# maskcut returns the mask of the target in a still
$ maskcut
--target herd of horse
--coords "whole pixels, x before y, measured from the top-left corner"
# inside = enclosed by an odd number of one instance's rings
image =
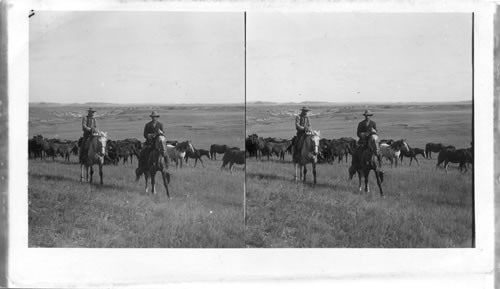
[[[182,168],[183,161],[187,164],[190,158],[195,160],[195,168],[198,161],[204,166],[202,158],[204,156],[211,160],[216,160],[218,154],[223,154],[221,171],[229,164],[229,170],[233,173],[233,164],[245,164],[245,152],[236,147],[230,147],[226,145],[216,144],[211,145],[210,150],[196,149],[189,140],[182,142],[167,140],[163,134],[158,134],[154,139],[149,155],[145,157],[142,167],[138,167],[135,172],[137,181],[144,175],[146,183],[145,191],[148,192],[148,181],[151,181],[152,193],[155,193],[155,173],[161,172],[167,196],[170,197],[168,187],[170,180],[169,164],[174,162],[177,168]],[[145,144],[134,138],[129,138],[122,140],[112,140],[108,139],[107,133],[98,131],[91,138],[88,150],[80,162],[81,167],[80,182],[84,180],[92,183],[94,170],[92,166],[97,165],[99,169],[100,184],[103,185],[103,165],[117,165],[121,162],[132,164],[135,156],[138,161]],[[40,159],[45,160],[49,157],[54,161],[57,156],[63,157],[65,162],[69,162],[71,155],[78,156],[83,141],[83,137],[76,141],[45,138],[41,135],[34,135],[28,142],[28,155],[30,159]]]
[[[381,168],[384,159],[397,167],[398,161],[402,163],[405,157],[410,159],[410,167],[413,160],[420,166],[417,156],[421,155],[424,159],[431,159],[432,152],[439,154],[435,169],[439,168],[443,164],[447,174],[449,163],[458,163],[460,172],[466,173],[469,165],[473,165],[473,142],[469,148],[456,149],[456,147],[439,143],[427,143],[424,149],[411,147],[404,139],[397,140],[387,139],[379,140],[377,134],[372,134],[368,137],[366,146],[360,147],[355,139],[350,137],[344,137],[337,139],[330,139],[320,138],[320,131],[312,131],[306,137],[302,146],[297,154],[293,153],[296,137],[289,139],[270,137],[264,138],[254,134],[248,135],[246,139],[246,149],[247,157],[259,159],[266,156],[268,161],[274,155],[281,160],[285,160],[285,154],[290,154],[295,168],[295,181],[306,181],[307,163],[311,163],[314,178],[313,185],[316,184],[316,164],[323,162],[333,163],[336,158],[339,163],[344,160],[348,163],[348,156],[351,155],[351,165],[348,170],[350,180],[356,173],[359,178],[359,190],[362,191],[362,176],[365,181],[365,191],[369,192],[368,179],[370,171],[374,171],[381,196],[385,196],[381,185],[385,174]]]
[[[370,135],[366,146],[361,149],[354,138],[344,137],[337,139],[330,139],[320,138],[320,131],[312,131],[304,139],[303,144],[296,153],[293,152],[296,137],[289,139],[270,137],[264,138],[254,134],[247,136],[244,151],[237,147],[230,147],[224,144],[212,144],[208,150],[194,148],[190,141],[179,142],[166,139],[164,135],[160,134],[156,137],[150,154],[144,163],[146,167],[140,167],[136,169],[136,180],[144,175],[146,183],[146,193],[149,179],[151,182],[152,192],[155,193],[155,172],[161,172],[166,191],[169,197],[168,186],[170,180],[169,163],[174,162],[177,168],[190,159],[195,159],[195,168],[199,160],[204,168],[202,157],[206,156],[209,160],[217,160],[217,154],[223,154],[221,170],[229,164],[229,169],[233,174],[233,164],[245,165],[246,157],[261,159],[265,156],[269,161],[274,155],[284,162],[286,155],[290,154],[295,168],[295,181],[306,181],[307,169],[306,165],[310,163],[312,167],[313,177],[313,184],[316,184],[316,164],[324,162],[332,163],[336,160],[348,162],[349,154],[351,158],[351,165],[348,172],[351,180],[356,173],[359,178],[359,190],[362,191],[362,176],[365,180],[365,191],[369,191],[368,178],[370,171],[374,171],[380,193],[383,197],[382,183],[384,176],[381,168],[383,159],[388,160],[391,164],[396,166],[406,157],[410,159],[410,167],[413,160],[420,165],[416,156],[420,155],[426,159],[431,159],[431,153],[438,153],[437,169],[443,163],[447,173],[449,163],[458,163],[460,172],[467,173],[467,166],[473,164],[473,147],[465,148],[459,149],[439,143],[427,143],[424,149],[411,147],[405,139],[395,140],[379,140],[376,134]],[[117,165],[120,161],[124,163],[132,163],[134,157],[139,158],[143,149],[143,143],[135,138],[129,138],[122,140],[110,140],[105,132],[98,132],[92,139],[86,157],[86,161],[81,163],[80,181],[86,180],[92,182],[94,164],[99,166],[100,183],[103,184],[102,166],[108,164]],[[29,139],[28,144],[29,158],[40,159],[63,157],[65,162],[69,162],[71,155],[78,155],[83,139],[76,141],[53,139],[47,139],[40,135],[36,135]]]

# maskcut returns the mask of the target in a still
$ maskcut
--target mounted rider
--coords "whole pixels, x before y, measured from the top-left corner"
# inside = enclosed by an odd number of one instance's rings
[[[358,143],[358,147],[365,148],[368,142],[368,138],[371,134],[376,133],[377,133],[376,124],[371,118],[373,115],[370,110],[366,110],[363,114],[364,117],[365,115],[365,119],[358,124],[357,131],[357,135],[359,138]]]
[[[90,142],[92,135],[96,134],[98,132],[96,120],[94,115],[95,115],[96,110],[89,108],[87,112],[88,112],[87,116],[83,116],[82,120],[83,140],[79,149],[79,157],[80,163],[81,163],[85,162]]]
[[[157,120],[161,116],[155,111],[153,111],[150,116],[152,120],[146,124],[144,128],[144,132],[143,135],[146,140],[140,154],[139,161],[139,167],[141,167],[147,160],[149,153],[153,147],[154,144],[153,141],[158,135],[164,133],[163,124]]]
[[[295,141],[293,150],[294,154],[294,159],[298,154],[298,153],[302,147],[302,145],[304,141],[306,135],[312,131],[311,126],[311,124],[308,115],[307,117],[307,112],[310,111],[306,106],[302,107],[300,115],[296,116],[295,122],[296,132],[296,139]]]
[[[358,143],[358,147],[357,149],[358,153],[353,154],[353,161],[356,162],[361,161],[361,155],[368,146],[368,138],[373,134],[377,134],[376,123],[370,118],[374,114],[369,110],[365,110],[363,116],[366,118],[358,124],[357,131],[357,135],[359,138]],[[382,164],[381,156],[378,148],[378,143],[377,146],[377,151],[376,153],[379,163],[380,168]]]

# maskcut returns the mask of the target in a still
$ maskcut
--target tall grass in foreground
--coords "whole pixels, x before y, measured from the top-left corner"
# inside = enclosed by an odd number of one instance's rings
[[[387,198],[381,199],[372,171],[370,182],[371,193],[359,192],[357,176],[349,182],[347,170],[350,163],[317,165],[318,183],[314,189],[312,185],[312,171],[309,166],[308,184],[293,182],[294,169],[291,162],[265,161],[247,160],[247,220],[246,243],[247,247],[359,247],[413,248],[420,247],[470,247],[472,238],[472,176],[470,171],[464,175],[453,169],[447,174],[443,171],[433,171],[436,160],[421,160],[421,166],[408,167],[408,162],[397,168],[383,167],[386,173],[383,188]]]
[[[167,200],[161,177],[157,175],[157,195],[144,194],[144,178],[138,183],[133,182],[135,165],[104,166],[104,186],[79,182],[79,165],[58,162],[30,160],[28,197],[29,203],[29,247],[118,247],[137,248],[142,247],[229,248],[244,247],[243,198],[244,171],[236,167],[234,176],[226,171],[220,172],[220,161],[205,161],[205,169],[199,163],[196,168],[186,167],[176,170],[174,167],[170,189],[171,199]]]

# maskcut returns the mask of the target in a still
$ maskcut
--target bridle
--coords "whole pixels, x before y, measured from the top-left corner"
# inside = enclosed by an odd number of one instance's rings
[[[167,144],[161,138],[161,137],[165,138],[166,137],[162,134],[159,134],[155,137],[154,142],[154,149],[161,153],[161,155],[163,155],[164,156],[166,152],[166,145],[164,145],[164,143]]]

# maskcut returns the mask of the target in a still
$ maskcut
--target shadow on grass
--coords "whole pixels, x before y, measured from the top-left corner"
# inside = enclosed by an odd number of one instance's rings
[[[79,162],[77,161],[66,161],[59,159],[52,160],[51,158],[48,158],[44,160],[38,159],[29,159],[29,161],[36,161],[40,163],[55,164],[73,165],[79,165]]]
[[[88,184],[92,186],[97,189],[130,189],[129,187],[121,186],[122,185],[108,184],[104,183],[103,185],[99,185],[99,176],[95,177],[94,175],[94,178],[93,183],[83,182],[79,182],[79,177],[77,178],[72,178],[65,176],[50,175],[42,174],[37,174],[29,173],[29,177],[35,178],[35,179],[51,181],[68,182],[76,183],[81,184],[83,185]],[[104,181],[105,182],[105,178]]]
[[[255,178],[259,180],[261,179],[270,180],[279,180],[291,183],[293,184],[306,186],[312,188],[323,188],[333,190],[349,190],[350,187],[344,186],[337,184],[318,183],[314,184],[313,179],[312,172],[307,174],[308,176],[305,183],[301,182],[295,182],[294,176],[286,177],[272,174],[260,173],[255,173],[247,172],[245,177]],[[250,182],[247,178],[247,182]]]

